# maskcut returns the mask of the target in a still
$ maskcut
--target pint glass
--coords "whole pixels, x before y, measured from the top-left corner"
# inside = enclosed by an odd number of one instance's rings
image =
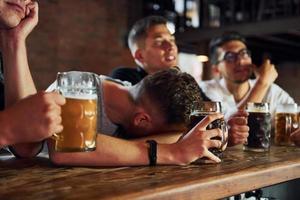
[[[188,128],[191,129],[196,125],[205,117],[208,115],[216,113],[221,113],[221,102],[203,101],[202,102],[196,103],[195,107],[191,113],[190,116],[190,122]],[[213,148],[209,149],[212,153],[221,158],[223,153],[222,152],[226,149],[228,138],[228,131],[226,123],[224,119],[224,118],[220,119],[217,119],[207,126],[207,130],[218,128],[221,129],[222,133],[222,137],[216,137],[211,139],[216,139],[221,141],[223,145],[219,148]]]
[[[96,149],[97,123],[97,84],[96,75],[92,73],[86,72],[70,71],[72,72],[59,72],[57,75],[57,89],[66,99],[66,104],[62,106],[62,114],[61,112],[62,119],[63,131],[54,135],[55,143],[55,150],[65,152],[73,152],[92,151]]]
[[[275,120],[275,136],[274,141],[276,145],[293,145],[293,141],[292,143],[290,139],[290,134],[295,131],[299,127],[299,123],[297,106],[296,102],[291,104],[282,104],[278,105],[276,109]]]
[[[247,112],[249,113],[248,120],[248,125],[250,129],[249,131],[249,135],[247,139],[247,144],[244,145],[244,150],[248,150],[252,151],[261,152],[268,151],[270,147],[271,125],[271,115],[269,109],[269,104],[267,103],[255,103],[249,102],[247,105]]]

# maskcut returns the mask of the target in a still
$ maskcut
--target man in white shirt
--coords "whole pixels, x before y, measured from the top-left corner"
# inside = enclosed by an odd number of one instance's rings
[[[245,38],[239,34],[231,32],[233,33],[227,33],[210,41],[210,55],[213,71],[220,73],[221,78],[207,81],[201,81],[200,86],[204,93],[211,99],[215,101],[221,101],[224,109],[223,111],[228,115],[236,110],[245,108],[248,102],[266,102],[270,104],[270,110],[273,117],[277,105],[281,103],[292,103],[294,102],[293,98],[289,96],[290,95],[277,85],[274,82],[278,75],[274,65],[267,59],[263,62],[262,66],[257,67],[252,63],[250,51],[247,48]],[[251,81],[250,77],[254,71],[256,79]]]

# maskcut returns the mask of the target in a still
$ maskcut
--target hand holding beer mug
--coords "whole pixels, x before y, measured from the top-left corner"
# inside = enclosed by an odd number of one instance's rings
[[[299,126],[298,111],[296,102],[291,104],[282,104],[278,105],[276,109],[275,120],[275,144],[278,145],[294,145],[293,143],[290,139],[290,134],[297,130]]]
[[[251,102],[247,103],[247,109],[246,109],[249,114],[248,119],[248,125],[250,129],[249,131],[249,135],[247,139],[247,144],[244,145],[244,150],[246,150],[260,152],[268,151],[270,147],[271,127],[271,115],[269,111],[269,104],[267,103],[254,103]]]
[[[191,129],[196,125],[205,117],[208,115],[216,113],[221,113],[221,102],[203,101],[198,103],[196,103],[194,108],[190,115],[190,122],[188,128]],[[209,149],[212,153],[220,158],[222,158],[223,154],[223,152],[226,148],[228,140],[228,129],[225,121],[223,117],[214,121],[210,124],[207,126],[207,130],[219,128],[222,132],[222,137],[216,137],[211,139],[216,139],[221,141],[222,143],[221,147],[219,148],[215,148]],[[202,162],[204,158],[202,158],[195,162]],[[204,162],[205,164],[205,159]]]
[[[62,106],[62,124],[64,128],[62,132],[54,134],[55,144],[55,150],[63,152],[73,152],[92,151],[96,149],[97,123],[97,84],[96,75],[92,73],[86,72],[70,71],[72,72],[59,72],[57,75],[57,89],[66,99],[66,104]]]

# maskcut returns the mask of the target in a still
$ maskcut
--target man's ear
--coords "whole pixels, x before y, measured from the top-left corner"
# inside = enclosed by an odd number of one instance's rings
[[[151,119],[150,115],[144,112],[139,112],[135,114],[134,118],[134,122],[133,122],[135,127],[143,128],[146,129],[150,127],[151,125]]]
[[[134,54],[134,58],[141,63],[145,62],[144,61],[143,50],[141,49],[137,49]]]
[[[214,78],[219,77],[221,76],[219,66],[217,65],[213,65],[215,64],[211,65],[211,68],[213,77],[216,77]]]

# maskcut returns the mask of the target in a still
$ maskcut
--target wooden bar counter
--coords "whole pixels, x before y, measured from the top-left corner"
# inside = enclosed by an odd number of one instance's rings
[[[294,147],[279,147],[273,146],[270,152],[262,153],[244,152],[238,147],[232,148],[228,148],[224,156],[223,162],[219,164],[206,164],[198,165],[176,166],[138,167],[104,168],[62,167],[53,166],[47,158],[41,157],[30,160],[20,160],[9,157],[0,157],[0,200],[13,200],[18,199],[29,200],[72,199],[84,200],[95,199],[217,199],[290,180],[300,178],[300,148]]]

